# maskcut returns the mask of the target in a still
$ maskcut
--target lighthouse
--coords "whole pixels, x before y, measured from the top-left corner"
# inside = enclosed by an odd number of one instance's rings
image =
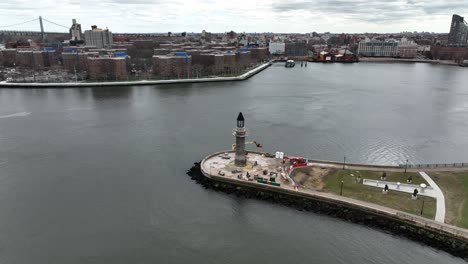
[[[247,130],[245,129],[244,118],[242,112],[240,112],[237,118],[237,127],[233,129],[233,135],[236,139],[236,143],[235,147],[236,151],[235,156],[235,166],[242,167],[246,166],[246,162],[245,143],[245,138],[247,135]]]

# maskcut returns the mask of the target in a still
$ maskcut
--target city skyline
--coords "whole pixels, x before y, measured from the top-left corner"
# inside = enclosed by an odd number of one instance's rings
[[[200,32],[204,30],[211,32],[226,32],[232,30],[239,32],[261,32],[306,33],[310,32],[361,33],[367,32],[384,33],[393,33],[407,31],[420,31],[448,33],[452,14],[468,15],[468,5],[458,1],[442,1],[410,0],[389,2],[385,1],[341,0],[325,1],[321,0],[305,1],[290,1],[286,2],[277,0],[257,1],[240,0],[235,2],[221,1],[184,1],[178,0],[153,2],[146,0],[125,1],[121,0],[103,0],[96,3],[89,0],[67,0],[59,2],[48,0],[40,2],[13,0],[6,3],[0,3],[1,29],[8,29],[1,26],[23,22],[41,15],[61,25],[70,25],[73,17],[87,30],[93,24],[119,33],[185,32]],[[14,29],[18,30],[37,30],[37,25],[24,24]]]

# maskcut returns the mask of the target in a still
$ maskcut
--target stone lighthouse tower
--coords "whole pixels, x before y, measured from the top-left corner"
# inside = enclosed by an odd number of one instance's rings
[[[235,162],[235,166],[242,167],[246,166],[246,162],[245,143],[245,138],[247,135],[247,130],[245,129],[244,122],[244,118],[242,112],[240,112],[237,118],[237,127],[233,129],[233,134],[236,138],[236,145]]]

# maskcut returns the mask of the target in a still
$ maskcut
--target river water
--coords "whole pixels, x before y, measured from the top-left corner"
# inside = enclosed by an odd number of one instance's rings
[[[229,148],[233,140],[231,133],[238,112],[242,110],[251,133],[250,139],[263,143],[265,152],[281,151],[291,155],[302,155],[309,158],[339,160],[346,156],[347,161],[386,164],[433,162],[468,162],[468,72],[466,68],[420,64],[310,64],[306,67],[285,68],[279,63],[246,81],[238,82],[157,86],[66,89],[0,89],[0,263],[326,263],[422,263],[464,263],[445,253],[393,235],[333,218],[260,201],[238,198],[204,189],[185,174],[192,164],[212,152]]]

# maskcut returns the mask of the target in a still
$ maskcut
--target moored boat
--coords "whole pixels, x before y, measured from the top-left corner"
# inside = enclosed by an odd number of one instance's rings
[[[291,68],[295,66],[295,64],[294,60],[287,60],[285,64],[286,69],[287,68]]]

